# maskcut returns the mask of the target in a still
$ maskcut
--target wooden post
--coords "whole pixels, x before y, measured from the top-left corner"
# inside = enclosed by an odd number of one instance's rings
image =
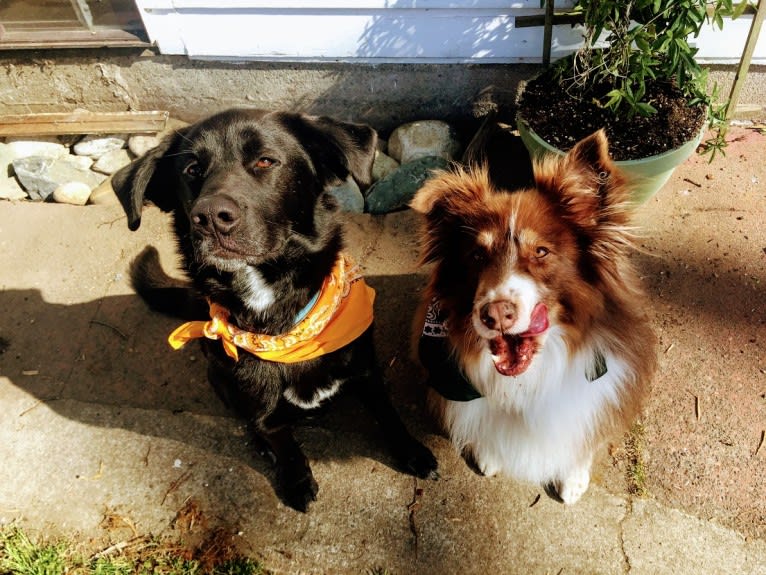
[[[545,17],[544,28],[543,51],[543,64],[545,68],[549,67],[551,59],[552,30],[554,15],[554,0],[545,0]]]
[[[766,14],[766,0],[760,0],[754,16],[743,53],[730,94],[729,101],[726,111],[726,121],[730,120],[735,113],[737,104],[742,87],[745,81],[754,50],[759,37],[760,32],[763,21]]]

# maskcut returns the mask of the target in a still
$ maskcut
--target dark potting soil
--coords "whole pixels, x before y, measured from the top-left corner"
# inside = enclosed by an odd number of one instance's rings
[[[636,159],[661,153],[678,147],[696,136],[701,130],[706,118],[705,108],[701,105],[689,106],[686,99],[677,88],[666,82],[655,82],[647,87],[646,101],[657,109],[657,114],[651,116],[615,117],[612,112],[594,103],[592,94],[586,95],[580,100],[574,100],[552,80],[544,74],[527,83],[522,94],[518,111],[536,133],[546,141],[558,148],[565,151],[572,147],[576,142],[601,128],[605,128],[610,145],[610,152],[614,160]]]

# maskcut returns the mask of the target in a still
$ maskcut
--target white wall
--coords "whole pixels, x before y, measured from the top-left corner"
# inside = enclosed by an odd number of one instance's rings
[[[542,53],[543,27],[517,28],[514,21],[518,16],[542,13],[539,0],[468,0],[464,1],[434,0],[136,0],[149,36],[164,54],[180,54],[199,59],[247,60],[451,63],[540,63]],[[733,63],[738,61],[743,50],[752,17],[745,16],[735,21],[727,21],[722,32],[708,28],[694,42],[700,48],[699,59],[706,63]],[[567,25],[554,27],[552,54],[553,59],[569,54],[581,40],[578,30]],[[761,34],[752,63],[766,65],[766,34]],[[571,6],[571,2],[561,0],[556,6]]]

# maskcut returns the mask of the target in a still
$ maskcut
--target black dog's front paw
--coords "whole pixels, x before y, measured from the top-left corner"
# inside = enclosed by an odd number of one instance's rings
[[[285,503],[294,509],[306,513],[311,502],[315,501],[319,488],[317,483],[314,478],[310,468],[306,468],[300,472],[292,471],[285,469],[279,473],[279,483],[284,494]]]
[[[435,480],[439,478],[438,469],[438,463],[432,452],[425,446],[413,438],[409,438],[407,442],[395,448],[395,454],[400,463],[406,471],[420,478],[426,478]]]

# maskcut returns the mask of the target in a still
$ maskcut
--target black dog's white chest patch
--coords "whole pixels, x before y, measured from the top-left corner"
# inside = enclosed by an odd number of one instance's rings
[[[264,279],[257,269],[251,266],[247,266],[235,274],[234,287],[242,296],[244,303],[251,311],[258,312],[263,311],[270,307],[277,300],[273,289]]]
[[[287,388],[284,393],[284,396],[287,401],[303,409],[314,409],[320,407],[324,401],[334,396],[340,389],[342,385],[343,381],[337,379],[330,382],[329,386],[318,388],[308,389],[304,390],[300,390],[293,386]]]

